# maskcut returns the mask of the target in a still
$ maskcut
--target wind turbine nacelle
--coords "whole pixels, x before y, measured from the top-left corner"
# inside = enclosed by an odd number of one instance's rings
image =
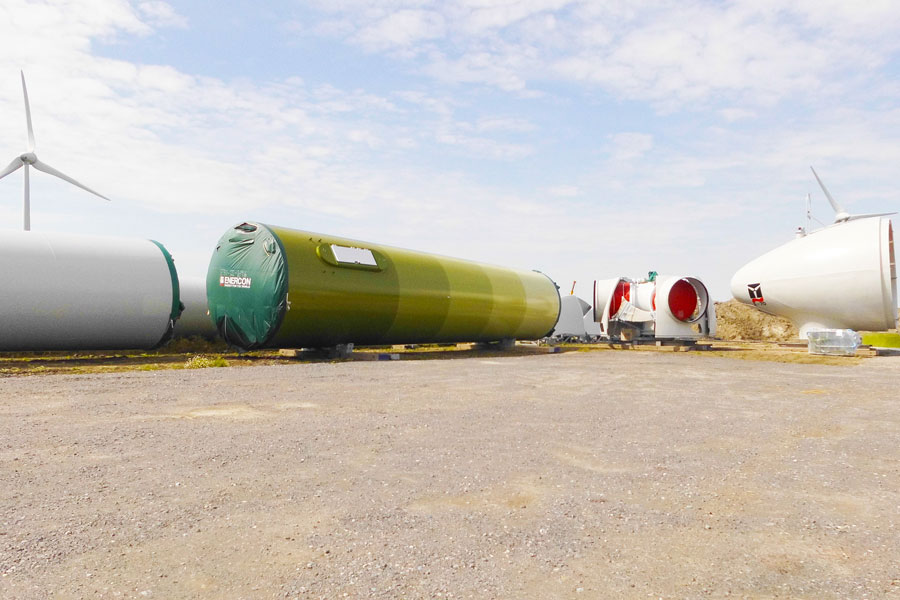
[[[632,336],[662,339],[697,339],[715,334],[715,311],[707,289],[700,279],[694,277],[658,276],[654,279],[636,280],[623,277],[595,281],[593,318],[599,325],[604,336],[624,338]]]
[[[809,330],[825,328],[864,330],[885,330],[897,327],[897,281],[892,226],[890,219],[872,217],[840,222],[791,241],[761,256],[742,267],[732,278],[731,289],[734,298],[763,312],[789,319],[798,327],[801,338],[806,338]]]

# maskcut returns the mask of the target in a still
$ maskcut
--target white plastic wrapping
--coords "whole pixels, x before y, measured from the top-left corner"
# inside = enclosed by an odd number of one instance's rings
[[[853,356],[861,343],[861,336],[856,332],[850,329],[820,329],[807,331],[808,347],[809,354],[841,356]]]

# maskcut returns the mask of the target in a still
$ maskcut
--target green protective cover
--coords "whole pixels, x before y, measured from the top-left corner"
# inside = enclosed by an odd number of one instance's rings
[[[246,349],[261,347],[325,347],[343,343],[376,344],[495,341],[506,338],[535,339],[547,335],[556,324],[560,308],[558,289],[550,279],[541,273],[515,270],[331,236],[247,222],[231,229],[222,237],[211,262],[207,280],[210,315],[223,337],[231,344]],[[331,245],[370,250],[376,265],[338,262]],[[229,276],[243,278],[239,280],[222,280]]]
[[[155,347],[160,346],[171,339],[174,333],[174,324],[182,314],[184,307],[180,299],[180,291],[179,280],[173,258],[166,248],[159,242],[151,239],[150,242],[157,246],[165,258],[168,268],[171,281],[172,293],[172,300],[169,324],[164,334]]]
[[[220,335],[229,343],[240,348],[249,349],[264,346],[279,327],[287,308],[288,272],[285,261],[285,253],[276,236],[267,228],[261,225],[244,223],[229,230],[219,241],[210,264],[207,276],[207,297],[210,316]]]

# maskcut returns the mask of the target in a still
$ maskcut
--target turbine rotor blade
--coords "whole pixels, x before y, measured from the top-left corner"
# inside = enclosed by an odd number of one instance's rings
[[[32,124],[30,108],[25,80],[23,71],[20,71],[22,83],[26,115],[28,140],[28,152],[33,152],[35,148],[35,142]]]
[[[866,218],[888,216],[898,214],[895,212],[890,212],[886,213],[878,213],[858,214],[850,215],[847,220],[854,220]]]
[[[826,197],[833,208],[836,214],[847,214],[845,210],[839,205],[831,195],[811,165],[810,167],[819,185],[823,191]]]
[[[0,173],[0,179],[6,176],[15,171],[21,167],[25,164],[21,159],[17,157]]]
[[[44,163],[39,160],[36,160],[31,166],[41,171],[57,177],[105,200],[110,201],[110,199],[82,184],[70,177]]]

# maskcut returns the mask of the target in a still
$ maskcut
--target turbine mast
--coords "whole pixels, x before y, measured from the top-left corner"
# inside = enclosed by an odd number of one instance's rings
[[[24,194],[23,217],[24,222],[23,225],[24,231],[30,231],[30,194],[29,171],[29,167],[28,163],[24,163]]]

